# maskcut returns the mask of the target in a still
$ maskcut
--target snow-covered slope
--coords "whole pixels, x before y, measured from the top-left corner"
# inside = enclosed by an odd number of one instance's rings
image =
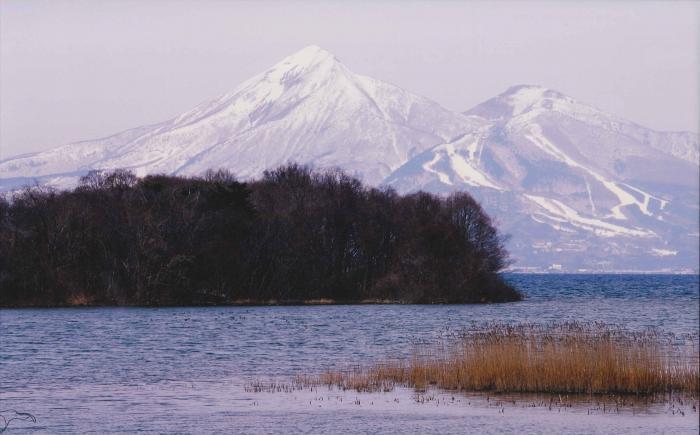
[[[353,73],[330,53],[316,46],[309,46],[286,58],[268,70],[250,79],[231,92],[163,123],[131,130],[105,139],[68,145],[46,152],[0,162],[0,179],[39,177],[50,179],[58,174],[75,174],[94,168],[130,168],[140,175],[151,173],[198,174],[210,168],[227,167],[243,178],[258,176],[266,169],[292,161],[310,163],[318,167],[339,166],[371,183],[377,183],[411,157],[480,123],[480,118],[451,112],[431,101],[384,82]]]
[[[90,169],[128,168],[140,175],[156,173],[195,175],[210,169],[227,168],[242,178],[258,177],[265,170],[293,161],[318,168],[339,167],[373,185],[386,184],[403,193],[424,190],[439,193],[467,190],[478,198],[511,239],[508,245],[519,267],[543,268],[557,263],[567,270],[698,268],[698,135],[687,132],[655,132],[552,90],[537,86],[516,86],[462,114],[449,111],[436,103],[379,80],[355,74],[325,50],[312,45],[288,57],[266,71],[241,84],[231,92],[162,123],[136,128],[105,138],[65,145],[49,151],[0,160],[0,191],[36,182],[68,188]]]
[[[656,132],[608,114],[557,92],[537,86],[516,86],[466,112],[488,120],[489,124],[418,155],[389,176],[384,182],[402,192],[425,190],[440,192],[469,190],[482,200],[489,212],[501,221],[503,229],[513,236],[510,246],[521,267],[562,264],[569,269],[585,269],[698,268],[698,136],[691,133],[672,133]]]

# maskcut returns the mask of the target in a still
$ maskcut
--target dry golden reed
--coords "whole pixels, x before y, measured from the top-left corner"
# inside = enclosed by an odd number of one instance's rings
[[[388,391],[396,385],[408,386],[421,390],[431,386],[450,390],[531,393],[635,394],[642,395],[677,393],[698,397],[699,386],[697,337],[686,337],[684,343],[652,331],[633,333],[599,324],[566,323],[546,326],[529,325],[511,326],[497,324],[461,333],[444,340],[440,345],[421,350],[408,360],[390,361],[365,368],[327,373],[317,377],[298,377],[297,382],[307,384],[322,384],[361,391]]]

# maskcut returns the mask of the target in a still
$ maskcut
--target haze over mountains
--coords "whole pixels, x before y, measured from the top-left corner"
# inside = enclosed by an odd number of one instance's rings
[[[698,270],[698,134],[688,132],[657,132],[611,115],[555,91],[537,86],[517,86],[463,113],[453,112],[430,100],[381,81],[353,73],[327,51],[313,45],[294,54],[229,93],[163,123],[135,128],[106,138],[65,145],[49,151],[0,160],[0,189],[7,190],[34,182],[68,188],[90,169],[130,169],[139,175],[158,173],[197,175],[211,168],[229,168],[241,178],[255,178],[267,169],[293,161],[319,168],[339,167],[373,185],[388,185],[402,193],[424,190],[443,194],[464,189],[479,199],[504,232],[513,236],[508,244],[517,268],[577,270]]]

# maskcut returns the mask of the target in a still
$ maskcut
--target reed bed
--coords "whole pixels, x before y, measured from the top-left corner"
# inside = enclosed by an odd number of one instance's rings
[[[662,394],[682,394],[697,398],[700,387],[698,369],[698,337],[677,337],[652,331],[631,332],[601,324],[566,323],[557,325],[527,325],[511,326],[494,324],[454,334],[437,345],[421,346],[408,360],[393,360],[370,366],[341,371],[330,371],[319,376],[300,376],[295,380],[299,384],[321,384],[360,391],[388,391],[397,385],[423,390],[430,386],[449,390],[508,393],[603,394],[648,396]]]

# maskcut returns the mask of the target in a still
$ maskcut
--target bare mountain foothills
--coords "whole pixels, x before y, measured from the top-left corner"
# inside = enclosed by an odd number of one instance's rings
[[[142,177],[149,174],[200,175],[211,169],[229,169],[244,181],[260,177],[263,172],[293,162],[319,169],[338,168],[370,185],[391,187],[401,194],[422,191],[444,194],[465,190],[475,197],[510,239],[507,245],[513,260],[512,269],[523,271],[639,271],[698,272],[699,135],[689,132],[658,132],[603,112],[593,106],[544,87],[519,85],[463,113],[453,112],[432,101],[385,82],[354,73],[330,53],[313,45],[293,54],[224,95],[162,123],[139,127],[108,137],[65,145],[48,151],[22,155],[0,161],[0,190],[9,191],[34,183],[61,188],[74,187],[89,170],[127,169]]]

